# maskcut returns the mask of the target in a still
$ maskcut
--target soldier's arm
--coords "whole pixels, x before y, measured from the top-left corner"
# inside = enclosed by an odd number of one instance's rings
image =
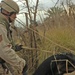
[[[21,73],[26,63],[26,61],[18,56],[12,48],[12,44],[11,46],[9,39],[7,37],[7,31],[2,25],[0,28],[0,36],[1,34],[0,38],[1,42],[0,40],[0,58],[1,58],[11,65],[12,66],[20,73]]]

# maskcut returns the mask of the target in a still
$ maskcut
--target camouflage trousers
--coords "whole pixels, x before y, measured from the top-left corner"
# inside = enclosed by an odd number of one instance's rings
[[[6,69],[3,68],[1,64],[0,65],[0,75],[12,75],[11,72]]]
[[[17,74],[16,70],[12,69],[10,71],[10,68],[6,69],[3,68],[1,64],[0,65],[0,75],[23,75],[18,73]]]

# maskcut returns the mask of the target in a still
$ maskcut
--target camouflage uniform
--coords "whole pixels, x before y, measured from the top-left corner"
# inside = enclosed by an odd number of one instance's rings
[[[10,67],[11,65],[14,69],[15,67],[15,69],[17,73],[18,74],[13,74],[16,75],[22,75],[22,72],[24,65],[25,67],[26,61],[18,56],[12,48],[11,41],[12,43],[12,39],[10,42],[11,37],[10,39],[10,35],[8,33],[8,29],[9,23],[7,19],[0,13],[0,58],[1,58],[9,64],[10,64]],[[6,74],[5,72],[6,72],[3,68],[1,64],[0,65],[0,75],[11,75],[11,73]],[[9,36],[7,36],[8,34]]]

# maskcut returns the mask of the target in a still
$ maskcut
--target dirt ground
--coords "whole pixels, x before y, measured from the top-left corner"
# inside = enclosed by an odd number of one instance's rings
[[[63,74],[66,75],[75,75],[75,71],[74,71],[71,73]]]

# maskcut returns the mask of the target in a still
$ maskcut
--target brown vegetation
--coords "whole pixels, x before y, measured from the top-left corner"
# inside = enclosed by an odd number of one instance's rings
[[[19,32],[19,37],[18,35],[19,41],[22,45],[23,44],[25,49],[20,52],[19,51],[19,55],[20,55],[27,61],[28,65],[28,73],[30,73],[30,75],[35,71],[41,62],[42,62],[48,57],[54,54],[64,52],[71,52],[75,54],[75,14],[74,5],[69,5],[69,10],[67,11],[70,13],[67,13],[67,12],[64,8],[64,11],[63,8],[55,7],[49,9],[51,10],[48,10],[49,15],[44,21],[41,25],[36,26],[36,15],[37,11],[36,13],[37,10],[36,11],[35,9],[34,18],[34,23],[30,22],[32,23],[28,26],[28,24],[27,22],[26,30],[22,31],[24,32],[22,33]],[[30,10],[29,13],[30,20],[32,20],[30,12]],[[28,11],[29,9],[29,7],[27,4],[28,8]],[[37,5],[36,8],[37,9],[38,4]],[[37,1],[37,3],[38,3],[38,0]],[[27,19],[26,20],[28,23]],[[19,29],[18,31],[20,31]]]

